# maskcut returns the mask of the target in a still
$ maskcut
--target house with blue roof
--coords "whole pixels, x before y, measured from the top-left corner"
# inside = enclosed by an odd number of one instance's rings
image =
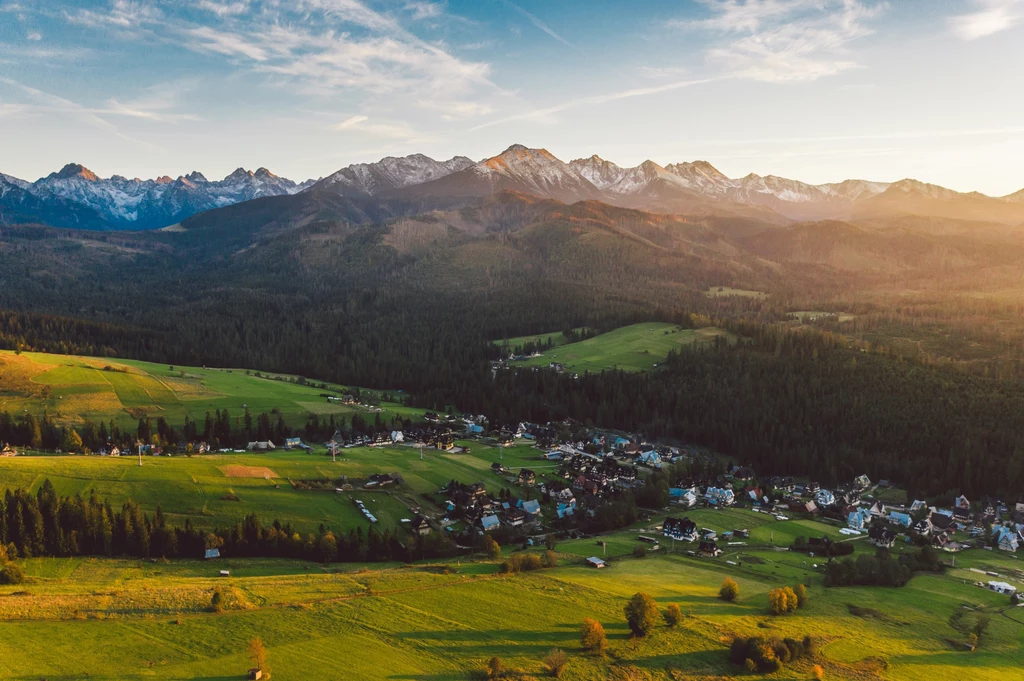
[[[480,520],[482,529],[486,532],[496,529],[500,526],[499,518],[495,515],[491,514],[482,516]]]
[[[522,510],[531,515],[539,515],[541,511],[540,502],[537,500],[531,500],[529,501],[520,501],[519,506]]]
[[[1019,545],[1017,533],[1006,526],[1001,525],[995,528],[994,532],[997,544],[1000,550],[1009,552],[1013,552],[1017,550]]]
[[[888,515],[888,519],[890,523],[899,525],[905,528],[909,528],[913,524],[913,520],[909,514],[901,512],[890,511]]]
[[[815,499],[818,506],[823,508],[831,506],[836,503],[835,496],[830,490],[825,489],[817,492]]]
[[[866,509],[861,508],[849,513],[848,518],[848,527],[852,529],[860,531],[863,530],[866,525],[870,523],[871,517],[870,512]]]
[[[660,468],[662,464],[662,458],[658,452],[654,450],[649,450],[640,454],[640,463],[644,464],[653,468]]]
[[[721,507],[730,506],[735,502],[735,496],[732,490],[710,486],[706,489],[704,495],[705,501],[710,505]]]

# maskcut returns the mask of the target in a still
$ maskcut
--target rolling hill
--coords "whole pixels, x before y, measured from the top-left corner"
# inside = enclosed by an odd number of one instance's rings
[[[247,408],[254,414],[277,411],[291,427],[302,427],[310,414],[346,416],[361,413],[372,420],[373,416],[363,407],[330,402],[324,397],[325,387],[297,383],[295,377],[232,369],[159,365],[141,361],[40,353],[0,351],[0,411],[19,413],[26,410],[37,415],[46,412],[60,424],[77,425],[87,421],[98,423],[113,422],[123,428],[134,429],[140,418],[165,418],[173,427],[180,428],[186,416],[199,421],[207,414],[223,408],[238,416]],[[387,419],[396,414],[404,416],[418,415],[423,412],[386,402],[379,414]],[[329,386],[328,394],[340,395],[341,386]]]

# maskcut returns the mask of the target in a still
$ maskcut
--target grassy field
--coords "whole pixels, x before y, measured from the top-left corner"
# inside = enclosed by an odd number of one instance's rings
[[[825,679],[913,681],[1019,680],[1024,656],[1024,617],[1002,597],[947,576],[917,577],[904,589],[825,589],[815,575],[808,576],[809,606],[783,618],[767,616],[767,590],[794,581],[789,575],[762,574],[721,561],[674,555],[613,559],[606,570],[592,570],[560,545],[561,567],[518,576],[497,575],[496,565],[463,561],[427,566],[345,566],[335,569],[281,560],[152,563],[93,559],[35,559],[24,561],[29,583],[15,587],[0,585],[0,679],[242,679],[248,666],[246,641],[258,635],[267,647],[267,661],[275,680],[336,679],[459,681],[473,678],[494,655],[522,678],[542,677],[541,658],[554,646],[570,653],[564,678],[570,681],[757,678],[728,663],[728,643],[734,635],[815,636],[823,644],[814,662],[823,668]],[[638,590],[650,593],[661,606],[678,602],[685,618],[675,630],[660,624],[646,640],[631,642],[621,611],[627,599]],[[578,628],[584,616],[600,620],[609,634],[609,654],[598,658],[579,651]],[[960,651],[954,644],[965,637],[950,623],[959,611],[968,626],[983,612],[992,620],[977,652]],[[769,677],[786,681],[812,678],[811,661],[800,661]],[[728,604],[716,599],[718,586],[727,573],[740,584],[740,601]],[[228,608],[218,615],[207,610],[214,588],[223,591]],[[220,569],[229,569],[231,577],[217,577]]]
[[[277,518],[305,532],[314,530],[321,522],[334,529],[369,525],[350,500],[350,496],[364,501],[381,523],[377,526],[392,527],[411,515],[407,507],[425,502],[418,495],[437,491],[452,478],[468,483],[483,481],[495,495],[501,487],[514,487],[514,476],[501,477],[490,470],[491,463],[500,461],[514,471],[527,465],[541,474],[555,470],[552,465],[539,460],[540,452],[529,447],[495,448],[471,443],[471,454],[426,449],[422,461],[418,450],[407,446],[341,449],[335,463],[322,449],[312,455],[301,451],[169,457],[144,457],[140,468],[136,457],[30,456],[0,458],[0,489],[22,487],[35,491],[48,478],[61,495],[88,494],[93,490],[117,507],[130,497],[150,513],[160,506],[171,522],[182,525],[187,517],[194,525],[225,527],[255,511],[266,524]],[[373,473],[401,473],[405,485],[385,492],[356,491],[350,494],[294,488],[290,481],[332,479],[365,479]],[[266,469],[268,477],[235,477],[249,468]],[[230,491],[238,500],[225,500]]]
[[[568,342],[566,336],[560,331],[554,332],[523,336],[506,339],[498,339],[491,342],[496,345],[506,346],[510,348],[520,347],[527,343],[531,343],[538,344],[550,342],[555,346],[565,345]],[[575,331],[582,331],[584,327],[580,327]]]
[[[852,321],[856,319],[856,315],[844,312],[810,311],[795,311],[788,314],[793,317],[802,320],[808,320],[812,321],[821,318],[827,318],[835,315],[837,321],[842,322]]]
[[[758,299],[766,299],[770,294],[761,291],[740,289],[725,286],[709,288],[704,294],[709,297],[717,297],[736,296],[753,298]]]
[[[594,372],[614,368],[632,371],[644,371],[652,369],[666,358],[670,350],[701,343],[709,343],[719,336],[734,344],[736,337],[726,331],[714,327],[692,330],[665,323],[649,322],[623,327],[580,342],[562,345],[542,355],[515,363],[521,366],[545,366],[553,362],[562,363],[567,370],[579,372],[589,371]]]
[[[120,426],[134,426],[140,416],[163,417],[179,428],[187,415],[201,422],[208,410],[227,409],[234,416],[241,416],[245,404],[254,415],[278,409],[289,424],[295,426],[304,424],[310,413],[344,415],[369,411],[363,407],[327,402],[323,390],[285,380],[275,380],[238,369],[219,369],[160,365],[146,362],[48,354],[0,351],[0,410],[14,414],[27,410],[39,414],[45,410],[62,423],[115,420]],[[380,417],[388,419],[394,414],[422,414],[394,403],[385,403]]]

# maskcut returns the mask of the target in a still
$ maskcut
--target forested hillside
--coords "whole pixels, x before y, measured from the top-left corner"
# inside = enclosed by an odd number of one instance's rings
[[[800,470],[839,480],[859,469],[937,494],[953,488],[961,478],[971,491],[1012,490],[1020,481],[1020,385],[1024,332],[1024,292],[1020,288],[1024,236],[1007,226],[917,219],[777,224],[747,218],[652,214],[589,201],[570,205],[508,191],[488,198],[358,199],[313,191],[252,201],[193,217],[171,231],[95,233],[30,226],[4,227],[0,236],[0,267],[7,283],[0,293],[0,347],[139,358],[163,363],[258,368],[349,384],[406,390],[427,409],[450,405],[507,420],[569,417],[698,442],[757,464],[762,471]],[[556,376],[547,372],[492,372],[488,362],[503,352],[492,340],[578,326],[603,331],[641,321],[662,321],[689,327],[718,323],[748,340],[736,347],[680,354],[651,375]],[[793,310],[822,310],[796,319]]]

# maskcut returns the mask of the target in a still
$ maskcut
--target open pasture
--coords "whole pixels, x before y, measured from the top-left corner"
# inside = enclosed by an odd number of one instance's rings
[[[140,468],[137,457],[63,456],[22,456],[0,459],[0,489],[23,487],[35,492],[47,478],[61,495],[88,495],[93,491],[116,507],[130,498],[150,513],[160,506],[170,522],[182,525],[187,517],[196,526],[227,527],[255,511],[265,524],[277,519],[307,533],[322,523],[337,530],[369,525],[348,497],[361,498],[381,522],[377,527],[391,527],[410,515],[406,505],[394,495],[424,503],[419,494],[436,492],[453,478],[466,483],[484,482],[492,493],[515,484],[513,472],[500,477],[491,470],[491,463],[501,461],[515,472],[525,464],[543,474],[552,465],[539,460],[540,452],[525,446],[498,449],[473,442],[469,454],[425,449],[421,461],[419,449],[407,446],[341,449],[335,462],[321,450],[313,454],[300,451],[161,457],[145,456]],[[305,480],[364,480],[373,474],[396,472],[404,478],[403,486],[380,491],[356,490],[341,495],[331,490],[298,489],[290,483]]]
[[[684,329],[672,324],[656,322],[649,322],[627,326],[578,342],[559,346],[541,356],[517,362],[517,366],[547,366],[551,363],[560,363],[568,370],[579,372],[598,372],[608,369],[620,369],[630,371],[649,371],[665,359],[671,350],[678,350],[683,347],[711,343],[717,338],[723,338],[732,345],[737,339],[729,332],[713,327],[698,329]]]
[[[552,332],[521,336],[505,339],[500,339],[492,341],[494,345],[505,346],[511,349],[517,347],[521,347],[527,343],[541,344],[550,342],[555,346],[565,345],[568,341],[565,335],[560,331],[556,332]],[[582,327],[576,330],[581,331]]]
[[[728,643],[734,635],[815,636],[821,643],[815,660],[829,679],[910,681],[915,679],[1004,681],[1018,678],[1024,657],[1024,626],[1004,598],[946,577],[918,577],[903,589],[859,588],[825,589],[813,574],[809,579],[809,606],[783,618],[767,615],[768,590],[793,580],[750,572],[722,561],[673,556],[613,559],[606,570],[586,569],[576,557],[563,553],[560,568],[515,576],[499,575],[494,564],[461,561],[431,566],[318,566],[283,560],[178,561],[167,564],[105,559],[56,559],[24,561],[30,583],[17,587],[0,586],[0,678],[182,679],[236,679],[245,674],[247,640],[257,636],[264,642],[273,679],[394,679],[452,681],[469,679],[497,655],[508,669],[533,677],[542,678],[541,659],[554,646],[569,652],[564,680],[748,678],[728,661]],[[650,636],[634,644],[629,638],[621,607],[637,590],[651,594],[661,607],[677,602],[685,618],[672,630],[660,622]],[[578,628],[584,616],[601,620],[608,634],[609,654],[598,658],[579,651]],[[950,621],[962,609],[961,621],[972,622],[982,613],[992,618],[981,645],[973,654],[954,646],[963,636]],[[768,678],[792,681],[812,678],[811,661],[793,663]],[[731,575],[740,585],[740,600],[727,604],[716,597],[723,576]],[[220,587],[230,605],[222,613],[208,611],[213,589]],[[231,577],[217,577],[219,569],[230,569]]]

